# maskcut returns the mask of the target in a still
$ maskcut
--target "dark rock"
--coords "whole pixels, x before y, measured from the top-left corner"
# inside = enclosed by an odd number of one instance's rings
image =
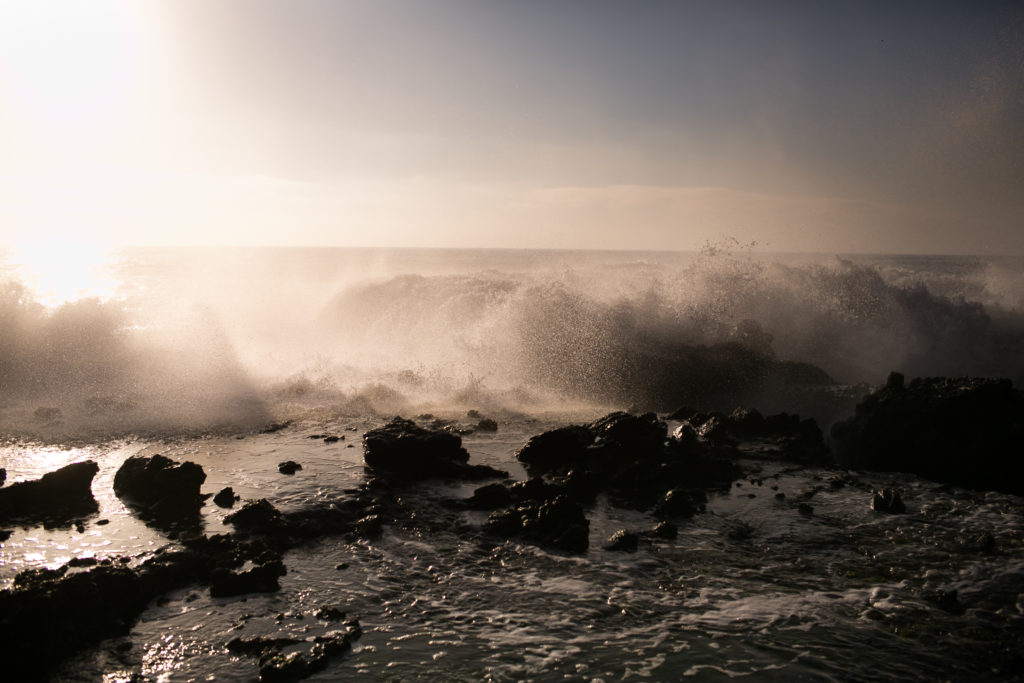
[[[512,501],[511,493],[508,488],[499,483],[493,483],[477,488],[471,497],[462,502],[467,509],[476,510],[492,510],[509,505]]]
[[[366,432],[364,436],[364,460],[368,468],[376,474],[391,481],[404,482],[433,478],[479,479],[493,477],[507,477],[507,473],[482,465],[468,465],[469,453],[461,446],[461,437],[448,431],[423,429],[411,421],[397,417],[385,426]]]
[[[531,473],[542,474],[548,472],[567,472],[575,467],[586,464],[589,448],[595,442],[595,436],[589,428],[582,426],[566,426],[530,438],[526,445],[517,452],[516,456],[527,468]]]
[[[294,461],[289,460],[278,464],[278,469],[281,474],[294,475],[298,471],[302,469],[302,465]]]
[[[251,593],[259,593],[274,592],[280,589],[278,578],[285,575],[287,570],[281,560],[276,560],[254,567],[246,572],[235,572],[228,569],[219,568],[214,570],[210,576],[210,594],[214,597],[228,597]]]
[[[73,558],[68,562],[68,567],[90,567],[98,564],[98,560],[94,557],[79,557]]]
[[[92,479],[100,468],[92,460],[72,464],[46,474],[37,480],[18,482],[0,489],[0,522],[10,521],[68,523],[76,518],[95,513],[99,509],[91,490]]]
[[[683,517],[688,518],[704,511],[707,503],[707,495],[701,490],[690,490],[672,489],[667,492],[655,508],[655,514],[662,517]]]
[[[225,517],[225,522],[231,524],[239,531],[261,534],[277,533],[285,527],[286,523],[281,512],[265,499],[259,499],[247,503],[238,511]]]
[[[857,406],[853,417],[832,426],[831,435],[838,458],[843,464],[860,469],[911,472],[932,480],[968,488],[1024,495],[1024,458],[1020,457],[1024,434],[1024,396],[1007,380],[972,378],[918,378],[905,385],[903,378],[894,372],[885,386],[866,397]]]
[[[10,538],[13,533],[13,531],[0,529],[0,544],[6,541]]]
[[[807,516],[811,516],[814,512],[814,508],[810,504],[804,503],[798,503],[797,508],[798,512],[802,515]]]
[[[476,428],[479,431],[485,431],[494,432],[498,430],[498,425],[496,421],[492,419],[488,418],[483,418],[477,423]]]
[[[467,417],[474,419],[480,419],[482,416],[480,412],[474,409],[470,409],[467,413]]]
[[[113,485],[116,495],[138,511],[143,519],[162,529],[178,526],[194,527],[201,524],[200,511],[205,497],[200,492],[200,488],[206,477],[202,467],[192,462],[177,463],[162,455],[147,456],[135,455],[126,460],[115,475]]]
[[[2,486],[6,480],[6,474],[7,476],[6,469],[4,468],[0,468],[0,486]]]
[[[382,525],[383,521],[381,515],[377,514],[370,514],[356,521],[354,525],[354,531],[360,536],[366,538],[377,538],[381,536],[382,532]]]
[[[676,525],[666,521],[662,521],[657,524],[651,532],[652,535],[658,538],[669,540],[677,539],[678,533],[678,528]]]
[[[899,491],[891,488],[886,488],[879,491],[874,491],[871,502],[871,509],[878,512],[883,512],[897,514],[906,512],[906,507],[902,499]]]
[[[585,552],[589,546],[589,524],[580,505],[563,496],[558,496],[552,500],[542,502],[532,501],[526,502],[490,514],[485,529],[489,532],[510,537],[517,537],[568,552],[581,553]]]
[[[216,505],[223,508],[229,508],[233,507],[234,503],[240,499],[238,495],[234,493],[232,487],[225,487],[214,496],[213,500]]]
[[[273,423],[264,428],[259,432],[262,434],[269,434],[277,432],[289,427],[292,423],[291,419],[283,422],[277,423]]]
[[[328,435],[323,438],[323,442],[326,444],[332,444],[344,439],[344,436]]]
[[[609,538],[604,546],[604,550],[622,552],[636,552],[638,546],[639,538],[637,534],[623,529],[619,529]]]
[[[325,605],[320,607],[314,614],[315,618],[325,621],[340,621],[346,617],[345,613],[337,608]]]

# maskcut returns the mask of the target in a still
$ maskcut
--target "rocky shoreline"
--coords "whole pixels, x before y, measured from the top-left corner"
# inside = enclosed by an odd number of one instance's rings
[[[278,590],[288,551],[326,537],[375,538],[389,525],[406,528],[447,527],[462,510],[488,513],[482,525],[465,529],[485,542],[519,541],[574,555],[589,551],[589,509],[599,497],[618,507],[649,512],[657,521],[650,529],[620,528],[606,541],[605,550],[635,552],[645,539],[674,537],[678,525],[701,513],[711,493],[729,488],[751,475],[740,463],[751,458],[787,462],[794,467],[835,466],[857,470],[900,471],[967,488],[1024,494],[1019,453],[1024,442],[1024,397],[1006,380],[922,378],[908,383],[895,372],[884,387],[864,398],[849,419],[835,424],[827,441],[815,421],[784,414],[765,416],[752,409],[727,414],[682,408],[665,417],[615,412],[588,424],[562,427],[534,436],[516,453],[529,478],[514,482],[506,472],[472,463],[455,430],[398,418],[363,435],[365,482],[316,506],[285,514],[266,500],[250,500],[225,518],[233,532],[206,536],[199,516],[205,472],[195,463],[173,461],[161,455],[129,457],[114,477],[113,490],[143,521],[178,541],[133,567],[110,561],[73,561],[57,569],[28,570],[18,574],[11,589],[0,592],[0,646],[7,672],[19,679],[45,678],[47,669],[77,652],[126,633],[151,602],[180,587],[206,586],[212,596],[231,597]],[[86,460],[33,480],[0,487],[0,528],[32,524],[75,524],[97,510],[90,488],[98,466]],[[323,616],[342,621],[342,628],[311,642],[304,652],[282,653],[283,643],[261,638],[237,638],[223,645],[230,651],[257,657],[262,681],[297,681],[325,667],[330,659],[343,655],[360,633],[357,619],[338,619],[339,609],[324,605]],[[416,506],[405,493],[425,480],[489,481],[467,497]],[[899,514],[906,511],[898,489],[867,493],[864,502],[880,513]],[[814,514],[807,501],[782,501],[797,515]],[[230,508],[237,498],[228,489],[218,494],[218,504]],[[956,609],[956,595],[939,597]],[[670,435],[667,420],[679,423]]]

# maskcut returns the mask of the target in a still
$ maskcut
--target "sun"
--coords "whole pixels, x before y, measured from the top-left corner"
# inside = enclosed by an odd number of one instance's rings
[[[9,251],[8,264],[17,278],[30,288],[39,302],[51,308],[81,299],[94,297],[106,300],[116,295],[117,281],[110,269],[115,257],[109,247],[97,243],[69,240],[49,241],[24,241],[13,246]]]

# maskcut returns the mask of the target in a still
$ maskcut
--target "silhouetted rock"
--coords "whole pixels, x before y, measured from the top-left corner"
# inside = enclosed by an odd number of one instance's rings
[[[472,496],[464,501],[463,504],[467,509],[476,510],[493,510],[508,505],[512,500],[511,493],[507,487],[499,483],[493,483],[477,488],[474,492]]]
[[[498,425],[496,421],[492,419],[488,418],[483,418],[477,423],[476,428],[479,431],[488,431],[493,432],[498,430]]]
[[[622,552],[635,552],[638,547],[639,538],[637,534],[623,529],[617,531],[609,538],[604,546],[604,550]]]
[[[1020,457],[1024,436],[1024,396],[1014,389],[1010,380],[971,378],[917,378],[906,385],[902,376],[894,372],[885,386],[865,398],[856,408],[854,416],[832,426],[831,435],[837,455],[843,464],[860,469],[911,472],[933,480],[970,488],[1024,495],[1024,460]]]
[[[366,432],[364,436],[364,460],[367,467],[377,475],[398,482],[437,478],[478,479],[493,477],[507,477],[507,473],[482,465],[468,465],[469,453],[461,446],[461,436],[439,429],[425,429],[408,420],[397,417],[385,426]]]
[[[678,528],[676,525],[666,521],[663,521],[658,523],[650,533],[655,537],[670,540],[676,539],[678,535]]]
[[[886,488],[879,491],[874,491],[871,502],[871,509],[876,511],[897,514],[904,513],[906,508],[899,491],[890,488]]]
[[[226,597],[252,593],[259,593],[274,592],[280,589],[278,578],[285,575],[287,570],[282,562],[277,559],[243,572],[236,572],[222,568],[215,569],[210,576],[210,594],[214,597]]]
[[[707,503],[707,496],[702,490],[689,490],[673,489],[666,492],[663,498],[655,507],[655,514],[661,517],[679,517],[688,518],[704,511]]]
[[[515,537],[568,552],[579,553],[585,552],[589,546],[589,524],[580,505],[563,496],[558,496],[551,500],[542,502],[528,501],[490,514],[485,529],[489,532],[508,537]]]
[[[214,496],[213,500],[216,505],[223,508],[229,508],[233,507],[234,503],[240,499],[238,495],[234,493],[232,487],[225,487]]]
[[[366,538],[377,538],[381,536],[383,520],[380,514],[371,514],[357,520],[354,524],[354,531],[360,536]]]
[[[302,469],[302,465],[294,461],[289,460],[278,464],[278,471],[283,474],[293,475],[298,471]]]
[[[6,479],[6,469],[4,468],[0,468],[0,486],[1,486],[5,483]]]
[[[116,473],[113,484],[116,495],[138,511],[143,519],[160,528],[168,528],[178,526],[196,526],[201,523],[200,512],[205,497],[200,493],[200,488],[206,477],[202,467],[192,462],[177,463],[162,455],[146,456],[136,455],[127,459]]]
[[[40,479],[14,483],[0,489],[0,522],[18,521],[31,522],[65,523],[79,517],[95,513],[99,509],[91,490],[91,481],[100,468],[93,460],[72,464],[44,475]]]
[[[237,530],[248,533],[269,534],[280,532],[286,525],[285,519],[279,510],[265,499],[260,499],[247,502],[240,510],[225,517],[225,522],[234,526]]]

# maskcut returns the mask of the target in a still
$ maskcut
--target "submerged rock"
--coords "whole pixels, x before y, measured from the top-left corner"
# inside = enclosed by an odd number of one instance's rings
[[[100,467],[91,460],[72,464],[46,474],[36,480],[15,483],[0,489],[0,522],[14,521],[64,523],[98,511],[98,505],[93,497],[91,487],[92,481]]]
[[[441,429],[425,429],[406,419],[397,417],[385,426],[366,432],[364,436],[364,460],[367,467],[376,474],[392,481],[411,481],[434,478],[482,479],[492,477],[506,478],[508,473],[483,465],[468,465],[469,455],[462,445],[460,436]]]
[[[128,458],[115,475],[113,484],[116,495],[138,511],[143,519],[161,528],[180,526],[198,526],[201,522],[200,513],[205,497],[199,491],[207,476],[200,465],[190,462],[178,463],[160,454],[149,457],[138,455]]]
[[[902,375],[892,372],[886,385],[868,396],[858,405],[854,416],[832,426],[831,435],[838,458],[845,465],[861,469],[911,472],[932,480],[980,490],[994,490],[1024,496],[1024,460],[1021,455],[1024,438],[1024,396],[1005,379],[959,378],[918,378],[906,385]]]
[[[210,596],[215,597],[227,597],[241,595],[249,593],[259,593],[274,592],[281,589],[277,579],[288,572],[281,560],[272,560],[243,572],[236,572],[222,568],[215,569],[210,576]]]
[[[891,488],[886,488],[879,491],[874,491],[871,502],[871,509],[875,511],[897,514],[906,512],[906,507],[902,499],[899,491]]]
[[[609,538],[604,546],[604,550],[620,552],[636,552],[639,541],[639,537],[636,533],[630,532],[624,529],[617,531]]]
[[[302,469],[302,465],[294,461],[289,460],[278,464],[278,471],[283,474],[294,475],[298,471]]]
[[[223,508],[230,508],[241,498],[233,491],[232,487],[225,487],[214,496],[213,500],[216,505]]]

